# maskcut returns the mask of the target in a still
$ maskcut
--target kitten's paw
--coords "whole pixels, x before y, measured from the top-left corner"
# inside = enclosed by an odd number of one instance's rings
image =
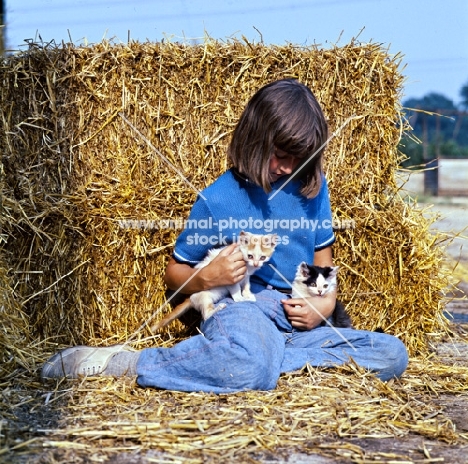
[[[225,308],[227,304],[221,303],[215,306],[213,305],[210,305],[210,307],[204,309],[203,313],[202,311],[202,316],[205,321],[212,316],[217,312]]]
[[[247,294],[244,293],[243,298],[244,301],[256,301],[256,297],[252,294],[251,293]]]
[[[215,312],[215,308],[213,304],[210,304],[206,306],[201,308],[201,311],[203,320],[207,320]]]

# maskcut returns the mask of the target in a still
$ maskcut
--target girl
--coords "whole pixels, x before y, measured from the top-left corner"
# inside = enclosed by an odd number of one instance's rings
[[[246,265],[234,242],[242,229],[257,233],[276,232],[278,243],[269,265],[264,265],[251,279],[251,289],[257,300],[234,303],[229,297],[221,301],[228,306],[201,323],[201,334],[187,339],[170,348],[148,348],[141,351],[131,351],[123,345],[99,348],[82,346],[69,348],[56,354],[43,365],[42,378],[85,375],[137,375],[138,385],[183,391],[231,392],[249,389],[274,389],[280,373],[301,369],[306,365],[330,367],[346,363],[352,359],[359,365],[374,372],[382,381],[400,376],[408,365],[407,351],[399,339],[386,334],[318,326],[335,308],[336,293],[331,293],[322,298],[313,298],[313,308],[305,298],[287,298],[299,262],[304,261],[321,266],[332,266],[332,247],[334,236],[327,184],[321,168],[323,152],[328,136],[327,124],[319,104],[309,88],[291,78],[270,83],[259,90],[248,103],[235,129],[228,151],[233,167],[202,192],[193,206],[187,226],[178,238],[165,275],[168,288],[188,294],[241,281],[246,273]],[[200,270],[194,268],[215,244],[222,245],[230,244],[207,266]]]

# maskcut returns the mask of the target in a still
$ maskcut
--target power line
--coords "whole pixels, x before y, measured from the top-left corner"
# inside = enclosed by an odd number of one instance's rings
[[[201,11],[194,12],[155,14],[154,21],[171,20],[218,17],[223,16],[234,16],[258,13],[267,14],[276,13],[289,10],[303,10],[320,7],[336,6],[342,4],[348,5],[358,3],[372,3],[374,0],[320,0],[314,3],[310,2],[300,2],[287,4],[283,3],[272,6],[271,4],[247,8],[238,8]],[[139,21],[144,19],[148,20],[148,14],[146,11],[143,15],[112,19],[112,24],[118,24],[130,21]],[[124,5],[127,6],[129,2],[104,2],[99,5],[99,9],[108,7],[114,9],[116,4],[120,6]],[[87,18],[86,21],[78,24],[94,24],[102,22],[101,18],[91,19]],[[78,5],[81,12],[81,4],[76,5],[68,5],[60,9],[65,10],[74,8],[75,10]],[[62,20],[45,23],[42,27],[48,27],[62,22]],[[34,12],[34,10],[39,11],[39,9],[32,9],[23,12],[28,13]],[[29,23],[23,23],[23,26],[33,25],[31,22]],[[98,6],[94,2],[93,7]],[[154,7],[154,2],[150,2]],[[42,8],[40,11],[45,12]]]
[[[138,0],[138,3],[132,3],[127,0],[102,1],[97,5],[95,0],[87,1],[83,0],[78,3],[72,3],[64,5],[50,5],[46,7],[42,6],[14,9],[15,14],[29,14],[37,12],[43,13],[55,10],[67,11],[68,10],[81,10],[85,7],[89,6],[96,7],[106,7],[111,8],[122,5],[128,6],[139,7],[149,3],[152,6],[158,3],[153,0]],[[283,10],[301,8],[310,8],[336,6],[342,4],[350,5],[358,3],[371,3],[376,0],[316,0],[315,2],[309,1],[305,1],[287,4],[283,1],[279,1],[276,6],[271,7],[271,2],[266,2],[267,8],[275,10]],[[246,13],[255,12],[265,12],[265,6],[240,10]],[[235,9],[225,10],[229,13],[235,12]],[[175,13],[175,17],[180,16]],[[205,14],[206,12],[200,14]]]
[[[8,9],[15,14],[27,14],[42,13],[60,10],[66,12],[69,10],[81,10],[85,7],[95,7],[97,6],[95,1],[91,1],[87,2],[83,0],[78,3],[76,2],[67,4],[63,4],[49,5],[45,7],[43,6],[25,7]],[[104,2],[100,2],[99,6],[104,6],[108,5],[109,7],[117,5],[129,5],[129,0],[113,0],[115,1]],[[154,5],[154,1],[150,0],[139,0],[140,4],[150,3]]]
[[[412,61],[413,66],[414,65],[437,64],[441,62],[447,62],[462,61],[468,64],[468,56],[461,56],[457,57],[436,58],[420,59]]]

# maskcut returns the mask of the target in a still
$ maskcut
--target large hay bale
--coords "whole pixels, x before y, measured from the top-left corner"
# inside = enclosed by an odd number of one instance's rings
[[[27,316],[21,311],[20,304],[15,300],[11,285],[11,280],[8,274],[8,268],[2,259],[0,262],[0,378],[4,380],[15,375],[20,367],[30,369],[34,364],[34,356],[32,355],[34,348],[30,347],[31,339],[29,333],[29,324]]]
[[[426,219],[400,199],[394,177],[399,157],[397,146],[402,128],[399,100],[402,81],[398,57],[391,57],[378,44],[351,44],[326,50],[314,47],[270,46],[233,41],[226,43],[208,39],[203,44],[190,46],[171,42],[118,45],[105,42],[89,47],[40,47],[32,44],[29,50],[4,61],[1,71],[1,146],[6,175],[5,195],[11,202],[12,228],[7,247],[15,252],[15,290],[22,298],[35,334],[69,343],[123,340],[135,332],[165,301],[162,276],[178,230],[122,227],[123,221],[185,219],[197,195],[152,147],[156,148],[200,190],[228,168],[225,153],[231,132],[247,100],[261,86],[277,78],[294,77],[310,86],[323,106],[332,130],[337,131],[326,152],[325,170],[330,184],[332,204],[338,223],[353,220],[356,227],[339,230],[334,259],[342,266],[341,291],[358,328],[382,328],[401,337],[412,353],[425,349],[425,334],[445,330],[446,322],[442,316],[441,291],[447,283],[439,271],[441,254],[429,232]],[[144,135],[138,135],[121,115]],[[179,326],[174,326],[170,335],[178,334]],[[168,308],[155,314],[158,320]]]

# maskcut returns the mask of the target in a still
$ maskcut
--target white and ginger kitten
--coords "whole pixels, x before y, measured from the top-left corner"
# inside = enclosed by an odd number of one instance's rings
[[[210,317],[222,307],[216,305],[216,303],[226,296],[230,295],[235,302],[244,301],[256,301],[255,297],[250,289],[250,276],[263,266],[271,257],[277,244],[277,238],[276,234],[254,234],[249,232],[241,231],[239,235],[237,250],[241,252],[247,267],[247,271],[243,279],[238,283],[226,286],[221,286],[195,293],[181,303],[170,313],[152,327],[150,331],[154,332],[159,330],[181,316],[190,308],[194,308],[200,311],[204,320]],[[194,267],[198,269],[205,267],[214,260],[225,247],[210,249],[205,258]]]
[[[242,254],[247,267],[247,271],[243,279],[238,283],[227,286],[216,287],[208,290],[195,293],[190,296],[190,300],[194,308],[200,311],[204,320],[212,316],[216,311],[215,304],[225,296],[230,295],[235,302],[256,300],[250,289],[250,276],[263,266],[270,258],[276,245],[276,237],[274,234],[262,235],[241,231],[239,236],[238,245],[238,249]],[[210,250],[204,260],[195,266],[197,268],[202,268],[208,265],[225,247]]]

